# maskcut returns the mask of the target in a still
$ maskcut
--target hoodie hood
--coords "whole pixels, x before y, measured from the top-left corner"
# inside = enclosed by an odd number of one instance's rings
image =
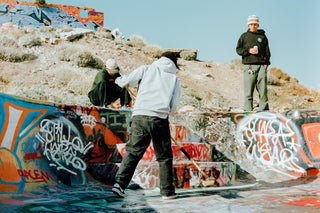
[[[161,58],[154,62],[153,63],[152,65],[156,66],[160,68],[160,70],[162,70],[169,73],[176,74],[176,69],[177,69],[174,63],[170,59],[165,57],[161,57]]]

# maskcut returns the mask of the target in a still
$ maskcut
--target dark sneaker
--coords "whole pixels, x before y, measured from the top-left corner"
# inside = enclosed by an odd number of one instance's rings
[[[118,196],[120,197],[124,197],[125,196],[125,192],[124,191],[118,183],[115,183],[112,189],[112,192]]]
[[[167,196],[162,196],[162,199],[165,200],[170,200],[174,199],[178,197],[178,195],[174,193],[174,194]]]

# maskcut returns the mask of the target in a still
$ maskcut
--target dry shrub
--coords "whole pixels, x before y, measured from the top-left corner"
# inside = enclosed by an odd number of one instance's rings
[[[277,78],[280,79],[283,74],[283,73],[281,69],[276,68],[272,67],[274,68],[270,68],[269,71],[269,72]]]
[[[101,69],[104,65],[103,61],[100,59],[93,56],[90,52],[83,50],[77,53],[78,54],[73,55],[72,60],[73,61],[80,67],[90,67],[98,69]]]
[[[180,53],[180,57],[186,60],[196,60],[197,56],[198,55],[194,52],[186,50],[185,50]]]
[[[70,44],[63,44],[65,45],[58,46],[55,50],[57,57],[60,61],[66,61],[70,62],[73,57],[73,55],[78,54],[76,53],[82,50],[78,47],[74,45]]]
[[[99,58],[94,57],[89,51],[83,50],[76,46],[69,44],[64,44],[66,45],[58,46],[56,49],[56,54],[59,60],[64,61],[71,61],[73,62],[80,67],[89,67],[93,68],[100,69],[104,66],[104,62]]]
[[[6,84],[10,82],[1,76],[0,77],[0,82]]]
[[[139,48],[142,48],[146,46],[146,43],[142,37],[137,35],[134,35],[129,38],[130,44],[131,46]]]
[[[38,38],[36,38],[31,34],[26,34],[21,37],[20,38],[18,41],[18,45],[22,47],[27,47],[40,46],[41,44],[41,42],[36,39]]]
[[[148,45],[144,47],[143,46],[142,50],[144,54],[149,55],[155,58],[160,58],[162,53],[163,53],[163,49],[158,46],[154,45]]]
[[[13,62],[20,62],[33,60],[35,57],[34,55],[30,54],[23,53],[20,49],[16,48],[6,47],[0,47],[0,60],[4,61]]]

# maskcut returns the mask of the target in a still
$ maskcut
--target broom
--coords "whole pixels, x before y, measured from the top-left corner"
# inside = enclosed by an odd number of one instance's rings
[[[201,185],[205,187],[214,186],[215,182],[215,178],[211,177],[210,177],[202,170],[201,169],[199,165],[195,162],[193,158],[191,158],[191,157],[181,145],[170,135],[171,139],[181,151],[193,164],[198,170],[203,175],[204,179],[201,183]],[[125,87],[132,97],[134,101],[136,99],[136,95],[126,86]]]

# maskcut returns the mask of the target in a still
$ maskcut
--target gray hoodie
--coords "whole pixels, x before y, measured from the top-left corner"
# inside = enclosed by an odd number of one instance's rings
[[[161,118],[167,118],[170,113],[175,111],[179,102],[181,94],[180,89],[179,81],[176,75],[176,67],[174,63],[169,59],[165,57],[161,57],[160,59],[154,62],[150,65],[145,65],[140,67],[132,72],[128,75],[121,76],[115,81],[119,86],[123,88],[125,86],[131,87],[136,86],[139,82],[139,87],[138,92],[134,106],[132,115],[140,115],[155,116]]]

